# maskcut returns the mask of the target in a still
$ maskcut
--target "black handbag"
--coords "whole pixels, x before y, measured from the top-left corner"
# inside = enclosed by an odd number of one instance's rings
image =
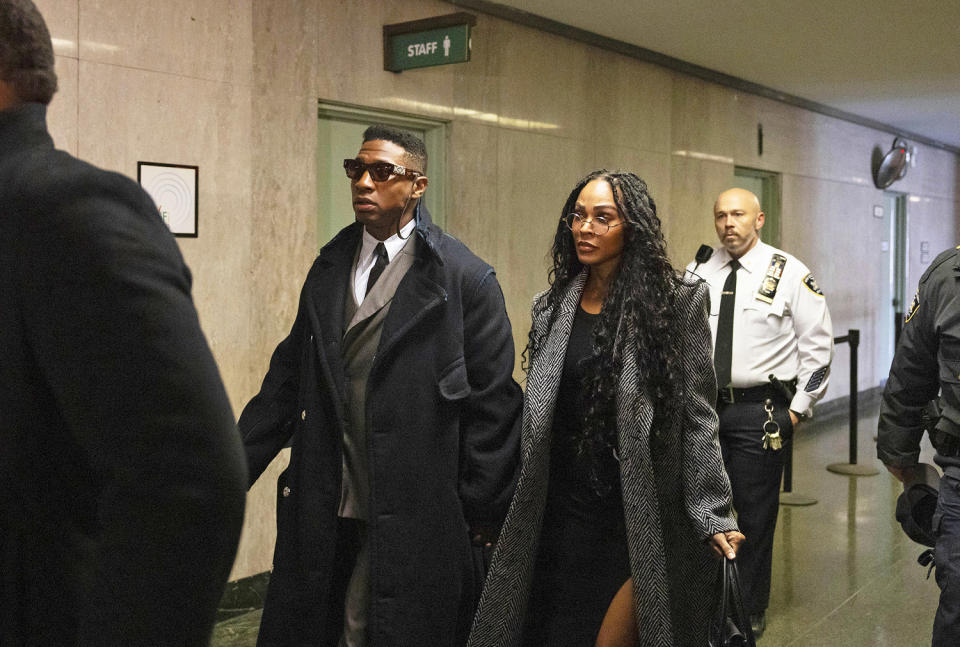
[[[720,584],[720,590],[715,611],[710,623],[708,643],[709,647],[757,647],[748,616],[744,610],[740,582],[735,560],[722,558],[722,574]]]

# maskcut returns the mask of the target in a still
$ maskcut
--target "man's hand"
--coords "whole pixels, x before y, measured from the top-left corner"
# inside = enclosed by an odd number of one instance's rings
[[[725,557],[729,559],[734,559],[740,546],[746,539],[744,535],[738,531],[727,531],[713,535],[710,539],[714,552],[721,557]]]

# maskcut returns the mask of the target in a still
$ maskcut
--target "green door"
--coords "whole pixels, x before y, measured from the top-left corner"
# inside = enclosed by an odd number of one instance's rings
[[[780,180],[780,176],[776,173],[742,167],[735,167],[735,184],[739,187],[753,192],[759,199],[761,208],[765,216],[765,222],[759,236],[762,241],[777,248],[781,248]]]

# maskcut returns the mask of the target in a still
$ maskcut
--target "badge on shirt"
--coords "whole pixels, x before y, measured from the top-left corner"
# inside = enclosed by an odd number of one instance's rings
[[[814,293],[820,296],[824,296],[815,279],[809,272],[803,280],[804,285]]]
[[[920,303],[919,300],[919,287],[913,299],[910,307],[905,317],[904,323],[908,323],[917,311],[919,308]]]
[[[771,256],[771,261],[760,287],[757,293],[756,298],[767,303],[772,303],[776,294],[786,261],[786,257],[776,253]]]

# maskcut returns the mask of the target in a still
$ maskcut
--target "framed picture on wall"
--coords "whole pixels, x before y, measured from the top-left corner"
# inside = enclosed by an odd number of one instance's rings
[[[156,205],[163,220],[175,236],[196,238],[198,234],[198,166],[150,162],[137,162],[137,181],[151,197]]]

